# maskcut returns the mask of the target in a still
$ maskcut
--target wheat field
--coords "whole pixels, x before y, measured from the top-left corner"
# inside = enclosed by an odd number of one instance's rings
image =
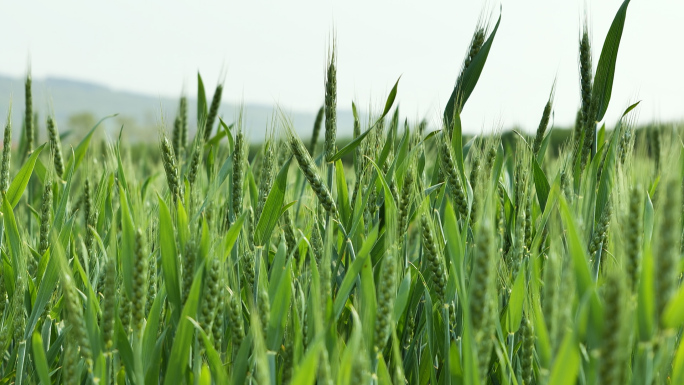
[[[219,83],[210,100],[198,74],[197,122],[189,122],[189,99],[181,96],[172,125],[158,127],[158,145],[124,143],[120,138],[96,139],[103,119],[74,147],[65,148],[52,111],[41,122],[31,100],[31,74],[27,76],[20,138],[12,138],[11,106],[7,106],[0,174],[2,205],[0,209],[0,383],[5,384],[484,384],[684,384],[684,346],[679,342],[684,321],[684,291],[681,287],[684,163],[679,125],[637,126],[638,101],[627,108],[618,122],[603,122],[611,97],[614,76],[629,0],[624,1],[616,13],[596,61],[586,23],[578,43],[579,108],[572,136],[553,153],[549,148],[555,84],[552,79],[536,133],[507,142],[496,132],[464,140],[460,116],[484,68],[500,23],[477,25],[438,127],[402,119],[396,102],[401,98],[401,80],[396,80],[381,111],[370,111],[363,122],[354,104],[354,137],[342,146],[337,134],[337,68],[335,40],[330,42],[322,105],[309,138],[300,139],[286,114],[277,109],[267,139],[251,152],[243,116],[226,123],[217,113],[225,90]],[[36,140],[44,128],[46,143]]]

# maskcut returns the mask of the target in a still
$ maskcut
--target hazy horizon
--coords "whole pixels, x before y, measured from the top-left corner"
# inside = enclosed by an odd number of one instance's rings
[[[437,120],[452,89],[471,36],[483,8],[491,10],[490,24],[494,25],[502,9],[502,22],[478,85],[463,112],[464,129],[469,132],[499,128],[521,127],[529,131],[536,127],[553,82],[557,76],[555,119],[556,126],[572,126],[579,103],[577,47],[585,0],[552,3],[541,0],[458,3],[436,1],[414,2],[361,2],[297,1],[297,5],[249,3],[230,4],[201,1],[201,6],[174,1],[134,3],[27,2],[7,3],[0,19],[0,33],[10,37],[3,48],[5,56],[0,72],[16,78],[25,75],[29,59],[34,78],[61,78],[100,84],[115,90],[176,99],[183,89],[192,98],[196,93],[196,72],[201,71],[209,95],[220,78],[225,77],[224,102],[283,106],[290,110],[314,113],[322,103],[325,61],[333,30],[338,40],[338,109],[349,110],[352,99],[359,105],[380,109],[391,86],[401,76],[397,100],[404,116]],[[669,51],[671,36],[684,36],[684,26],[676,22],[684,7],[684,2],[666,1],[631,2],[619,52],[611,103],[605,122],[611,127],[629,103],[642,99],[637,123],[684,119],[684,77],[678,75],[684,66],[684,54]],[[622,0],[586,1],[592,26],[594,67],[598,60],[604,37]]]

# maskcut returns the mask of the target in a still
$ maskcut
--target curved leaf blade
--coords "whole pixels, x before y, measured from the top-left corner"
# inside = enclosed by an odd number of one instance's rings
[[[547,178],[545,174],[538,163],[537,159],[533,158],[533,177],[535,185],[536,193],[540,206],[542,212],[544,212],[548,198],[550,190],[550,185]]]
[[[200,290],[202,286],[202,276],[204,268],[203,262],[197,270],[181,316],[176,334],[174,338],[170,356],[168,363],[164,384],[173,384],[178,382],[178,379],[182,378],[188,367],[187,364],[192,344],[194,327],[190,319],[196,318],[200,294]]]
[[[501,20],[501,14],[492,32],[478,53],[473,59],[471,63],[464,73],[460,81],[454,88],[445,108],[444,115],[445,121],[450,124],[454,114],[456,100],[459,100],[460,105],[458,109],[460,111],[465,104],[475,87],[478,81],[483,69]]]
[[[204,343],[204,346],[206,350],[207,359],[212,376],[214,379],[216,384],[229,384],[227,374],[223,366],[220,355],[215,349],[209,337],[199,324],[191,318],[187,319],[194,326]]]
[[[396,97],[398,84],[401,77],[399,77],[395,83],[386,101],[385,108],[381,117],[367,130],[341,149],[329,159],[326,159],[327,162],[335,162],[356,149],[362,141],[378,124],[387,114],[391,108]],[[352,102],[352,107],[354,116],[358,121],[358,116],[355,104]]]
[[[175,238],[172,218],[168,207],[162,198],[158,196],[159,204],[159,232],[161,253],[162,271],[164,277],[167,294],[170,302],[173,306],[174,312],[177,316],[181,308],[181,295],[179,273],[177,258],[176,240]]]
[[[34,150],[27,162],[22,167],[13,180],[7,191],[6,195],[10,202],[13,209],[17,205],[27,186],[34,169],[38,157],[44,148],[46,144],[45,142],[44,144]]]
[[[291,157],[281,168],[269,194],[257,224],[254,236],[255,245],[259,246],[263,246],[269,238],[280,217],[286,189],[287,185],[287,176],[291,159]]]
[[[558,355],[555,360],[551,372],[550,385],[569,385],[574,384],[579,372],[580,362],[580,355],[572,332],[568,332],[565,337],[559,350]]]
[[[120,193],[121,216],[121,242],[120,257],[123,276],[124,288],[129,299],[133,299],[133,279],[134,265],[135,243],[135,228],[133,222],[131,210],[128,199],[125,193]],[[123,191],[123,186],[121,186],[121,191]]]
[[[598,104],[596,121],[602,121],[608,106],[611,96],[616,64],[619,46],[626,18],[626,13],[630,0],[625,0],[619,9],[612,23],[605,40],[598,63],[592,94]]]
[[[90,143],[92,136],[101,123],[106,120],[110,118],[118,116],[118,114],[113,114],[104,117],[98,121],[95,125],[89,132],[81,141],[77,146],[73,153],[73,155],[68,162],[65,169],[69,170],[73,165],[74,171],[78,169],[78,167],[84,158]]]
[[[43,341],[41,336],[39,332],[34,332],[32,339],[32,355],[37,374],[41,384],[51,384],[48,365],[46,356],[45,351],[43,347]]]
[[[199,71],[197,75],[198,85],[198,89],[197,94],[198,92],[197,107],[197,128],[202,127],[207,116],[208,112],[207,102],[205,89],[202,78]]]
[[[381,118],[384,118],[390,110],[394,102],[396,97],[398,84],[400,79],[401,79],[401,75],[395,83],[395,84],[390,92],[386,101],[385,107]]]

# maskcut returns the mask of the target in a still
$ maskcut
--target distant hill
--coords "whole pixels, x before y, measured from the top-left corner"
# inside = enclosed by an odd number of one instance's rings
[[[74,129],[74,119],[69,119],[80,114],[91,114],[96,121],[105,116],[118,113],[118,117],[107,121],[104,128],[112,137],[123,124],[125,134],[129,140],[155,140],[162,115],[167,129],[171,131],[178,104],[178,99],[162,97],[116,90],[97,84],[74,80],[49,77],[45,79],[33,79],[33,104],[39,115],[41,132],[39,134],[41,139],[45,138],[44,128],[46,112],[54,107],[54,114],[61,132]],[[4,123],[5,115],[11,96],[12,100],[12,120],[15,133],[20,131],[24,110],[24,79],[0,76],[0,120]],[[244,111],[245,126],[251,141],[261,141],[274,114],[275,105],[245,104]],[[291,118],[298,134],[303,138],[309,139],[317,111],[293,111],[285,110]],[[337,115],[339,136],[351,136],[353,124],[353,116],[350,110],[339,110]],[[237,114],[239,105],[223,103],[219,111],[220,116],[227,122],[232,122]],[[190,112],[190,128],[193,133],[196,128],[196,100],[189,100]],[[211,99],[213,90],[208,90],[207,98]]]

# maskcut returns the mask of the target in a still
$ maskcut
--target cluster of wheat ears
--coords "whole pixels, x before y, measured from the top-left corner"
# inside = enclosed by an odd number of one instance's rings
[[[44,121],[49,141],[37,146],[40,123],[32,107],[30,74],[26,79],[25,108],[20,144],[13,154],[10,118],[5,126],[0,175],[1,206],[0,211],[0,384],[33,384],[334,384],[684,384],[684,346],[679,342],[684,320],[684,290],[679,288],[682,264],[682,144],[676,128],[636,129],[630,106],[612,129],[598,128],[608,107],[621,35],[629,1],[625,0],[612,23],[594,73],[591,43],[586,25],[579,41],[581,103],[573,136],[555,157],[547,153],[553,90],[544,108],[536,137],[519,137],[514,149],[503,147],[500,135],[479,136],[463,144],[460,115],[481,74],[499,25],[477,25],[439,129],[428,132],[425,123],[401,122],[394,104],[399,81],[391,90],[383,110],[361,123],[354,105],[354,139],[341,149],[336,146],[337,70],[334,42],[329,52],[325,82],[325,103],[318,113],[310,144],[305,145],[281,112],[264,143],[251,159],[241,116],[230,125],[217,116],[223,89],[219,84],[210,102],[198,75],[197,132],[189,142],[188,101],[182,97],[171,133],[159,129],[158,157],[143,148],[103,139],[97,151],[90,143],[97,126],[65,155],[54,118]],[[320,130],[324,129],[324,146],[317,145]]]

